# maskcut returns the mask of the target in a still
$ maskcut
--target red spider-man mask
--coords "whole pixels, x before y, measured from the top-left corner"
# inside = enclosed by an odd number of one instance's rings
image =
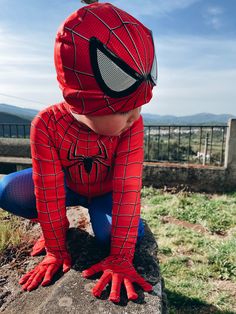
[[[119,112],[126,112],[149,102],[152,96],[152,88],[156,84],[157,74],[157,68],[153,40],[151,32],[146,27],[133,17],[127,13],[108,3],[95,3],[82,8],[74,13],[63,23],[58,32],[55,45],[55,64],[60,88],[62,89],[64,98],[69,106],[69,109],[79,114],[92,115],[104,115]]]

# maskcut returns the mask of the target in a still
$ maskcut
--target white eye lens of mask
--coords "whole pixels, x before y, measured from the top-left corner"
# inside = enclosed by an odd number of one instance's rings
[[[101,51],[97,48],[97,57],[98,67],[102,78],[107,87],[116,92],[121,92],[128,89],[129,88],[138,81],[136,79],[132,77],[122,69]]]
[[[156,60],[154,57],[152,68],[152,73],[143,73],[141,74],[135,70],[131,67],[123,60],[98,39],[95,36],[90,39],[90,56],[91,64],[94,74],[96,80],[102,91],[107,95],[113,98],[119,98],[127,96],[134,92],[144,81],[149,80],[155,85],[157,76],[157,68]]]
[[[154,55],[153,66],[152,64],[151,74],[150,72],[152,80],[155,85],[157,84],[157,75],[158,77],[157,70],[157,62],[156,55]]]
[[[105,94],[113,98],[120,98],[129,95],[137,89],[139,85],[143,82],[145,78],[139,73],[130,67],[129,65],[110,50],[100,41],[96,37],[92,37],[90,40],[90,58],[95,78],[101,89]]]

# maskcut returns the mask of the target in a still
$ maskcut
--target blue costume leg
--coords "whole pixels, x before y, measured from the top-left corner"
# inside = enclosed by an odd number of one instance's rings
[[[32,167],[24,170],[17,172],[12,173],[8,175],[4,176],[0,182],[0,207],[5,210],[15,215],[30,219],[37,218],[36,204],[34,192],[34,186],[32,178]]]
[[[30,219],[37,218],[36,202],[34,192],[34,184],[32,178],[32,167],[24,170],[12,173],[3,177],[0,181],[0,208],[1,208],[15,215],[26,218]],[[76,193],[72,191],[65,185],[66,193],[66,206],[81,205],[86,207],[87,203],[87,197],[80,196]]]
[[[111,227],[112,221],[112,192],[111,192],[101,196],[93,198],[92,199],[88,206],[90,218],[92,226],[95,236],[100,243],[105,244],[110,244]],[[138,241],[139,241],[143,238],[144,234],[144,225],[142,219],[140,219],[138,233]]]

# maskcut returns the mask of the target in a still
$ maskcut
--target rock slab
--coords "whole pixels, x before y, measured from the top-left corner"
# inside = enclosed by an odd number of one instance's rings
[[[79,313],[88,314],[92,313],[111,314],[139,314],[143,313],[158,314],[167,314],[166,299],[163,289],[163,281],[161,277],[157,257],[157,244],[153,234],[145,222],[145,235],[141,243],[137,245],[134,260],[134,264],[136,269],[146,280],[152,284],[154,288],[151,293],[144,292],[139,286],[135,286],[137,292],[139,296],[137,300],[133,301],[128,301],[124,288],[122,288],[121,295],[121,301],[117,304],[113,303],[108,300],[110,288],[109,285],[102,294],[101,298],[96,298],[91,294],[91,290],[99,277],[91,279],[82,278],[81,271],[98,262],[108,255],[108,248],[99,246],[92,234],[87,218],[84,218],[82,226],[80,222],[80,229],[76,228],[70,228],[68,232],[68,248],[72,256],[73,262],[73,268],[67,274],[59,274],[52,284],[47,287],[40,287],[36,290],[31,292],[20,292],[17,298],[6,307],[1,313],[14,314],[18,313],[29,314],[57,314],[66,313],[75,314]],[[28,268],[32,268],[31,263]]]

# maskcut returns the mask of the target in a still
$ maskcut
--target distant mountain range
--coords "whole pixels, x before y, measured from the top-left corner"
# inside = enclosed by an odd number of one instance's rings
[[[201,113],[197,114],[188,116],[179,116],[165,115],[165,116],[149,114],[142,114],[144,118],[144,121],[146,125],[198,125],[224,125],[232,118],[236,118],[236,116],[235,116],[228,114],[217,114],[219,115],[208,113]]]
[[[0,123],[23,123],[27,124],[30,123],[30,122],[38,112],[38,110],[23,108],[11,105],[4,104],[0,104]]]
[[[0,123],[4,123],[9,124],[13,123],[18,124],[29,124],[31,120],[31,119],[20,117],[20,116],[7,113],[3,112],[0,112]]]
[[[205,125],[220,125],[227,124],[228,120],[232,118],[236,118],[235,116],[228,114],[217,114],[219,115],[208,113],[201,113],[193,115],[187,116],[179,116],[165,115],[165,116],[150,114],[143,113],[142,116],[143,116],[145,125]],[[30,123],[30,122],[38,112],[38,110],[23,108],[6,104],[0,104],[0,123]]]

